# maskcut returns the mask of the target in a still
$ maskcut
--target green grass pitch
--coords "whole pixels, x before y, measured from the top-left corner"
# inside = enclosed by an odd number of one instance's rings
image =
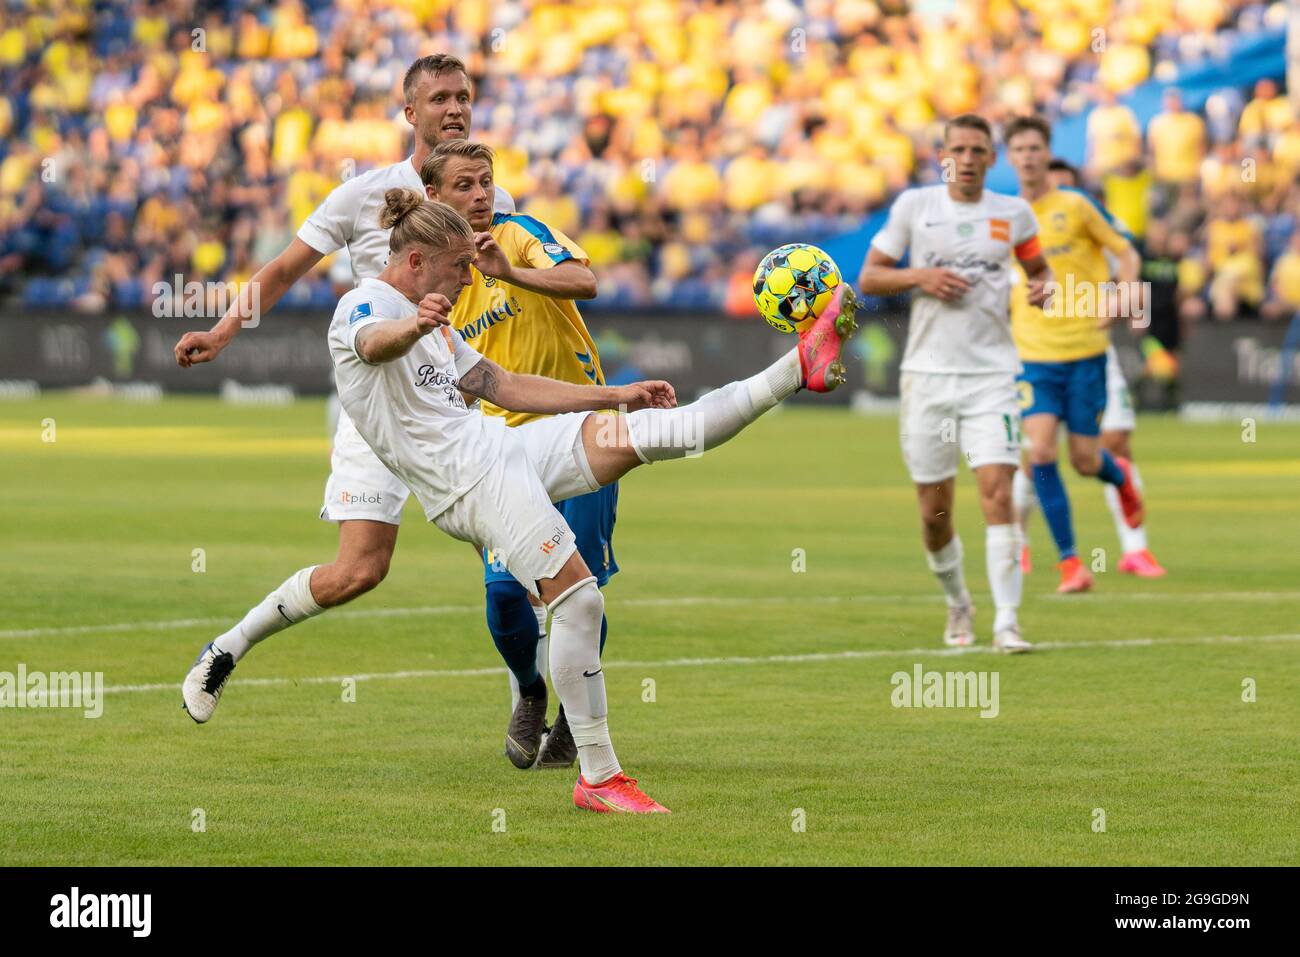
[[[1294,771],[1300,720],[1300,480],[1300,428],[1260,421],[1253,443],[1240,427],[1143,418],[1134,443],[1148,489],[1152,544],[1172,575],[1155,583],[1118,575],[1116,538],[1096,483],[1068,477],[1082,553],[1104,547],[1109,562],[1093,595],[1055,597],[1048,533],[1038,518],[1032,534],[1039,567],[1026,581],[1025,637],[1050,646],[1026,657],[987,654],[991,614],[972,478],[960,476],[957,516],[977,605],[980,648],[965,655],[942,653],[943,605],[922,556],[913,496],[899,457],[894,420],[802,407],[771,414],[726,447],[696,459],[644,468],[623,481],[616,544],[622,571],[607,588],[609,720],[621,762],[673,816],[639,820],[579,812],[571,806],[572,772],[517,772],[500,754],[508,703],[505,676],[483,624],[481,575],[469,548],[442,535],[409,506],[390,578],[369,596],[261,644],[236,670],[214,722],[198,728],[181,712],[178,685],[199,647],[297,568],[333,557],[335,529],[314,517],[329,463],[322,401],[277,408],[228,407],[206,398],[171,398],[153,405],[52,395],[0,403],[0,671],[102,671],[108,688],[102,718],[62,709],[0,709],[0,860],[7,864],[1295,864],[1300,858],[1300,778]],[[1001,713],[987,720],[972,710],[893,708],[891,674],[925,670],[998,672]],[[342,678],[357,675],[355,702],[344,701]]]

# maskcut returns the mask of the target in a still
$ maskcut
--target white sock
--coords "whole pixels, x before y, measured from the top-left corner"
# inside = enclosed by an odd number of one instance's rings
[[[230,653],[237,663],[253,645],[274,634],[324,611],[316,602],[310,589],[310,579],[315,565],[297,571],[245,615],[235,627],[215,639],[214,646],[218,651]]]
[[[532,605],[533,610],[537,618],[540,636],[536,652],[536,665],[539,675],[545,680],[547,676],[548,644],[546,632],[547,608],[543,605]],[[518,704],[520,693],[518,681],[513,672],[507,669],[507,676],[511,694],[511,712],[512,716]]]
[[[511,697],[511,714],[512,716],[521,696],[519,683],[513,672],[507,667],[507,676]]]
[[[545,605],[537,605],[532,607],[537,618],[540,637],[538,642],[536,654],[536,665],[539,675],[546,679],[549,673],[549,640],[547,636],[547,620],[548,612]]]
[[[986,527],[986,560],[987,572],[996,608],[994,633],[1017,624],[1017,613],[1022,594],[1022,572],[1019,560],[1020,538],[1017,528],[1013,523]]]
[[[569,725],[577,747],[582,777],[590,784],[601,784],[621,770],[613,749],[608,729],[606,692],[599,652],[600,625],[604,612],[604,600],[593,576],[569,588],[551,604],[551,675],[553,685],[564,707]]]
[[[645,463],[694,455],[723,444],[800,387],[802,376],[798,350],[793,349],[763,371],[745,380],[734,382],[708,393],[695,402],[675,409],[645,409],[630,413],[627,417],[629,434],[638,456]]]
[[[1147,549],[1148,543],[1145,524],[1135,529],[1129,527],[1125,521],[1118,490],[1115,486],[1102,482],[1104,496],[1113,518],[1123,553],[1126,554]],[[1143,484],[1136,463],[1129,462],[1134,481],[1139,491],[1143,491]]]
[[[1013,477],[1013,508],[1016,522],[1020,527],[1022,541],[1028,541],[1027,526],[1034,510],[1038,506],[1038,501],[1032,478],[1025,473],[1024,469],[1017,468]]]
[[[968,596],[963,574],[963,550],[959,536],[955,533],[949,543],[937,551],[926,553],[927,563],[942,585],[949,607],[960,607],[967,604]]]

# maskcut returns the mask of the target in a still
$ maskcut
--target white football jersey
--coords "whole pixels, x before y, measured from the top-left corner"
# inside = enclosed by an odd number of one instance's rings
[[[297,237],[324,256],[346,246],[351,258],[353,283],[379,275],[387,264],[390,230],[379,227],[379,215],[385,205],[384,194],[390,188],[414,189],[423,195],[425,190],[411,157],[400,162],[366,172],[345,181],[333,190],[298,230]],[[509,193],[498,185],[495,190],[494,211],[500,213],[515,213],[515,204]]]
[[[914,288],[907,343],[901,371],[935,373],[964,373],[1019,372],[1021,368],[1010,329],[1009,304],[1012,253],[1037,236],[1038,226],[1030,205],[1023,199],[985,190],[975,204],[951,200],[945,185],[907,189],[895,200],[884,228],[871,240],[874,247],[896,261],[909,251],[912,268],[946,268],[964,277],[972,286],[959,300],[948,303]]]
[[[475,485],[500,457],[506,419],[470,411],[457,387],[460,378],[483,359],[451,326],[443,327],[421,338],[404,357],[385,363],[369,364],[354,349],[357,332],[379,321],[414,317],[418,307],[388,283],[368,277],[339,300],[328,334],[339,399],[355,426],[380,461],[416,495],[431,521]]]

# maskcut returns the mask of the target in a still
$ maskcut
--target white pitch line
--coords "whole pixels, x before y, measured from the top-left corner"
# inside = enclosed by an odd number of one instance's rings
[[[699,605],[740,606],[799,603],[808,605],[853,603],[938,604],[942,598],[937,595],[802,596],[792,595],[748,597],[726,596],[692,596],[634,599],[609,599],[609,604],[628,607],[686,607]],[[232,615],[227,617],[208,617],[139,622],[0,630],[0,638],[47,637],[95,633],[175,629],[211,625],[231,624],[238,619]],[[437,606],[388,607],[332,611],[330,619],[346,618],[355,619],[432,616],[455,614],[483,614],[483,605],[447,605]]]
[[[990,646],[970,646],[958,648],[866,649],[831,652],[764,656],[727,656],[646,660],[620,660],[605,662],[604,669],[699,667],[719,665],[789,664],[898,657],[949,657],[994,653]],[[1252,636],[1202,636],[1187,638],[1161,638],[1067,642],[1035,642],[1035,649],[1053,651],[1098,648],[1118,648],[1300,641],[1300,633]],[[470,677],[505,674],[505,667],[463,669],[418,670],[293,678],[255,678],[238,681],[240,686],[279,687],[290,685],[338,684],[349,679],[357,681],[426,678]],[[180,683],[143,684],[106,686],[103,693],[133,693],[159,691],[179,691]]]
[[[748,597],[736,596],[688,596],[632,599],[606,599],[610,605],[626,607],[756,606],[793,604],[810,605],[855,604],[939,604],[942,598],[937,595],[896,595],[808,596],[793,593],[789,595]],[[137,622],[0,630],[0,639],[46,637],[115,632],[168,630],[204,626],[231,624],[238,619],[232,615]],[[1300,591],[1225,591],[1188,593],[1168,592],[1121,593],[1096,595],[1108,602],[1125,601],[1171,601],[1175,602],[1281,600],[1300,600]],[[343,609],[330,612],[330,619],[356,619],[433,616],[460,614],[483,614],[483,605],[445,605],[439,606],[386,607],[360,609]],[[1026,596],[1031,600],[1074,602],[1084,605],[1092,599],[1088,596],[1048,594]]]
[[[1300,600],[1300,591],[1231,591],[1182,593],[1168,591],[1164,592],[1099,593],[1096,597],[1109,601],[1174,601],[1179,602],[1202,601],[1296,600]],[[1053,601],[1075,601],[1080,599],[1079,595],[1047,593],[1035,597]]]

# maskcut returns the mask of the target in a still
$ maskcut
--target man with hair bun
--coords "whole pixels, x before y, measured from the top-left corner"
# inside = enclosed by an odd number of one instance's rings
[[[229,629],[204,646],[183,683],[183,701],[188,714],[199,724],[211,719],[220,687],[234,665],[257,643],[328,608],[346,603],[376,587],[387,575],[408,490],[374,455],[345,413],[339,414],[331,455],[331,470],[318,516],[339,525],[339,548],[333,562],[309,566],[294,573]],[[423,194],[419,168],[437,144],[467,137],[471,128],[473,89],[464,64],[452,55],[436,54],[413,61],[404,78],[405,119],[414,129],[413,154],[405,160],[349,178],[333,190],[300,228],[296,237],[284,251],[255,274],[248,286],[258,290],[258,307],[268,311],[325,256],[345,248],[350,258],[353,282],[380,274],[389,254],[389,230],[378,219],[388,189],[404,188]],[[247,287],[211,331],[186,333],[175,347],[176,361],[183,367],[214,360],[247,323],[255,326],[261,317],[255,314]],[[496,211],[514,212],[513,198],[498,186],[493,196]]]
[[[510,371],[533,373],[584,385],[605,385],[599,354],[574,300],[594,298],[597,283],[585,253],[569,236],[532,216],[494,212],[494,154],[486,144],[457,140],[440,144],[425,161],[420,174],[430,198],[447,202],[472,224],[478,254],[472,269],[474,280],[457,302],[452,323],[474,349]],[[513,698],[505,742],[506,756],[520,769],[570,767],[578,756],[562,706],[548,734],[546,610],[489,550],[482,553],[489,630],[510,671]],[[602,589],[619,569],[612,550],[619,486],[615,483],[556,505],[576,535],[579,551]],[[481,403],[484,414],[504,416],[508,425],[517,426],[537,417]],[[608,624],[602,619],[602,652]]]
[[[599,647],[604,600],[594,575],[579,553],[575,534],[553,503],[596,491],[641,465],[707,451],[729,440],[779,402],[802,388],[827,393],[842,380],[841,346],[857,328],[850,313],[826,311],[786,354],[762,372],[709,393],[680,409],[671,384],[656,380],[615,387],[576,383],[509,371],[474,350],[451,324],[452,310],[463,289],[474,283],[471,266],[483,253],[471,225],[449,206],[394,188],[386,192],[381,222],[391,228],[389,265],[375,278],[367,279],[340,299],[328,334],[340,400],[362,436],[384,464],[415,493],[428,519],[452,537],[490,549],[507,571],[551,612],[550,670],[577,748],[580,771],[572,796],[576,807],[599,812],[667,813],[624,773],[611,744]],[[544,415],[510,429],[503,416],[482,415],[467,408],[466,394],[509,411]]]

